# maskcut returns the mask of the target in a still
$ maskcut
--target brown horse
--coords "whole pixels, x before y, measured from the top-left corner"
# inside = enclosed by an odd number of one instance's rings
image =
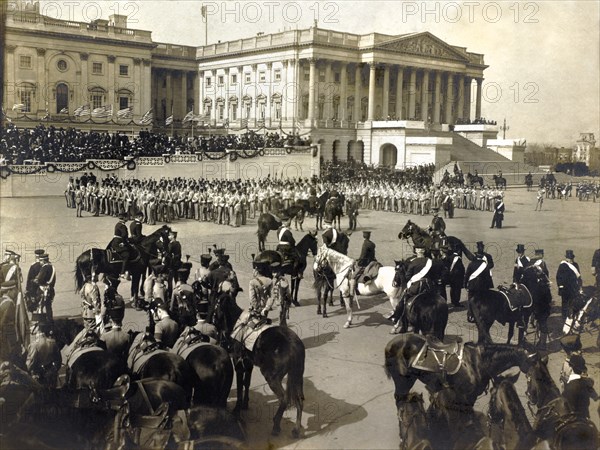
[[[289,327],[275,326],[267,329],[258,336],[252,351],[248,350],[242,343],[234,340],[225,343],[232,351],[237,377],[237,400],[234,412],[238,413],[243,409],[247,409],[249,401],[249,390],[251,375],[254,365],[258,366],[269,386],[278,398],[279,404],[273,419],[272,435],[278,435],[281,430],[281,421],[284,411],[294,405],[297,412],[295,426],[292,431],[292,436],[296,438],[300,437],[302,412],[304,403],[303,384],[303,379],[305,360],[305,348],[303,343],[297,335]],[[215,325],[223,334],[228,339],[242,311],[231,296],[221,296],[217,302],[213,321]],[[282,385],[282,380],[287,375],[286,390]]]
[[[446,374],[426,371],[412,367],[412,363],[428,340],[425,337],[410,333],[395,336],[387,345],[385,349],[385,369],[388,376],[392,378],[395,385],[395,397],[397,403],[405,399],[415,382],[420,379],[431,393],[440,390],[446,385],[454,386],[468,404],[473,405],[479,395],[484,392],[492,378],[510,367],[517,366],[523,371],[528,369],[528,362],[531,357],[525,349],[514,346],[501,344],[479,345],[468,343],[464,345],[462,363],[455,374]]]
[[[432,450],[432,446],[428,438],[428,419],[423,404],[423,398],[422,394],[410,393],[406,399],[399,404],[398,409],[398,416],[399,426],[400,444],[399,448],[402,450]]]

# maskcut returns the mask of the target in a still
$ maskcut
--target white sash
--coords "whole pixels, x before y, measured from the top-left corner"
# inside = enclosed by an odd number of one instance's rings
[[[17,268],[17,264],[10,266],[12,267],[8,270],[5,280],[5,282],[11,281],[10,280],[14,274]]]
[[[461,258],[458,256],[454,256],[452,263],[451,264],[450,271],[451,273],[455,265],[458,261]]]
[[[482,259],[482,264],[473,272],[469,278],[469,281],[471,281],[478,277],[485,269],[487,267],[487,263],[486,259]]]
[[[579,272],[576,267],[572,264],[565,260],[564,260],[560,263],[563,264],[563,263],[565,264],[573,271],[577,278],[580,278],[581,276]]]
[[[501,202],[496,208],[497,211],[501,208],[503,207],[503,202]]]
[[[287,229],[288,228],[283,227],[279,232],[278,234],[279,244],[288,244],[290,243],[286,241],[282,241],[283,234],[284,234]]]
[[[424,267],[421,271],[411,277],[407,284],[407,288],[410,288],[412,284],[422,279],[428,272],[431,269],[432,265],[432,261],[431,259],[427,259],[426,265]]]
[[[539,259],[534,262],[534,266],[541,266],[541,265],[543,261],[542,259]]]
[[[521,261],[521,258],[519,257],[516,258],[516,263],[517,267],[522,268],[524,267]],[[526,258],[529,263],[530,260],[527,256]]]

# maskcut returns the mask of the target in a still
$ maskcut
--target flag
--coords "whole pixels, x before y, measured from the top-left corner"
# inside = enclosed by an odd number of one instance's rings
[[[140,124],[143,125],[149,125],[151,124],[153,120],[153,116],[152,109],[151,109],[145,113],[142,117],[140,121]]]
[[[173,115],[172,115],[168,117],[167,118],[165,122],[165,125],[168,126],[172,124],[173,122]]]
[[[74,116],[76,117],[85,116],[89,116],[90,114],[90,109],[89,105],[83,105],[79,107],[74,111]]]
[[[30,330],[29,319],[22,292],[19,292],[17,296],[16,308],[15,317],[15,329],[18,341],[26,351],[27,347],[28,348],[30,340]]]
[[[68,114],[69,112],[69,111],[68,107],[64,107],[66,108],[62,108],[59,113],[62,114]]]
[[[97,108],[96,108],[91,112],[91,116],[95,118],[107,118],[112,116],[112,105],[108,105],[110,106],[104,106]]]
[[[183,117],[182,123],[184,123],[184,124],[191,121],[195,121],[197,120],[197,116],[194,115],[193,110],[189,112],[188,112],[184,118]]]
[[[117,112],[117,117],[120,119],[128,119],[132,118],[133,114],[132,108],[131,107],[127,107],[127,108],[122,109]]]
[[[22,104],[15,104],[14,106],[13,104],[12,110],[15,111],[19,112],[23,112],[24,109],[26,109],[26,105]]]

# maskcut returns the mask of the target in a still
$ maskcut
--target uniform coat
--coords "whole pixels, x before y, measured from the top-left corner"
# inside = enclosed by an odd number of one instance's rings
[[[155,330],[154,337],[157,342],[161,342],[166,347],[172,348],[179,336],[179,325],[174,320],[169,317],[165,317],[165,318],[158,320],[155,325]]]

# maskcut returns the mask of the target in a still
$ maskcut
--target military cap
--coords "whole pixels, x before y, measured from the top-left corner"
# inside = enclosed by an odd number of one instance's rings
[[[266,265],[271,264],[271,262],[269,258],[264,254],[259,254],[258,256],[254,258],[253,263],[253,265],[268,264]]]
[[[212,258],[213,257],[209,254],[203,254],[201,255],[200,256],[200,261],[201,265],[208,264],[209,264]]]
[[[371,231],[363,231],[363,237],[369,239],[371,235]]]
[[[177,231],[175,231],[171,230],[169,233],[169,235],[171,235],[176,238],[177,236]]]
[[[523,253],[525,252],[525,248],[523,244],[517,244],[516,251],[518,253]]]
[[[43,254],[39,256],[40,260],[46,261],[49,260],[49,255],[46,253]]]
[[[168,311],[168,308],[165,302],[164,301],[159,299],[160,300],[157,300],[152,303],[152,307],[155,309],[161,309],[165,311]]]
[[[573,259],[575,256],[573,250],[566,250],[565,257],[565,258],[569,259]]]
[[[544,253],[544,250],[542,249],[536,249],[535,251],[535,255],[542,255],[543,257]]]
[[[34,253],[38,258],[45,253],[45,250],[41,249],[36,249],[34,252]]]
[[[582,355],[575,354],[570,357],[569,361],[569,365],[573,368],[573,372],[577,374],[581,374],[585,372],[587,369],[585,360]]]
[[[118,218],[120,220],[127,220],[127,214],[123,213],[119,213]]]

